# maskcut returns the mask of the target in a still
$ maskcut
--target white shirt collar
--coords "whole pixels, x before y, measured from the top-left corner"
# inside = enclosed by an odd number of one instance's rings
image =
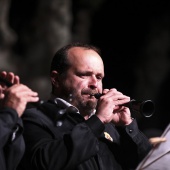
[[[51,99],[55,102],[55,104],[59,105],[60,106],[65,109],[69,109],[67,108],[72,107],[74,108],[76,112],[80,114],[80,113],[77,107],[74,106],[65,100],[61,98],[56,98],[56,96],[52,94],[50,98]],[[90,114],[89,118],[90,117],[95,114],[96,110],[95,110]]]

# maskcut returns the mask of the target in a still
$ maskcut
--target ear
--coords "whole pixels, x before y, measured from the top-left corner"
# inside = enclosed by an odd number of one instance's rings
[[[59,83],[59,73],[58,72],[54,70],[54,71],[51,72],[51,82],[53,86],[58,87]]]

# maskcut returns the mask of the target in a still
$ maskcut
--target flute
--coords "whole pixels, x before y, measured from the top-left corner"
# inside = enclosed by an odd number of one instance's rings
[[[0,82],[4,83],[7,87],[12,87],[10,86],[15,85],[13,84],[7,80],[1,77],[0,78]],[[38,107],[42,104],[44,103],[44,101],[40,99],[39,101],[35,102],[30,102],[30,104],[35,106]]]
[[[127,107],[132,110],[140,113],[145,117],[151,117],[153,114],[155,110],[155,106],[152,100],[138,101],[134,99],[131,100],[127,103],[121,105],[119,106],[123,106]],[[96,94],[91,94],[91,96],[93,96],[97,99],[98,99],[102,96],[104,95],[100,93],[94,93]]]

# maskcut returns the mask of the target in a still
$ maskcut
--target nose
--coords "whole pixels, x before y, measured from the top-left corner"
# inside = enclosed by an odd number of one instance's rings
[[[97,88],[98,84],[98,81],[96,77],[95,76],[91,76],[89,82],[89,87],[93,89],[96,88]]]

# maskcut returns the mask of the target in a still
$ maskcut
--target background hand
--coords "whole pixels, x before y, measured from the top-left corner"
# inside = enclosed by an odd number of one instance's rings
[[[33,91],[29,88],[26,86],[22,84],[20,84],[20,77],[11,72],[2,71],[0,74],[1,79],[2,78],[11,84],[9,88],[6,83],[2,82],[0,82],[0,106],[3,107],[8,107],[16,110],[18,114],[19,118],[22,115],[25,109],[28,102],[36,102],[39,100],[38,93]]]
[[[20,82],[20,80],[19,76],[18,76],[11,72],[2,71],[1,73],[0,71],[0,77],[12,84],[19,84]],[[3,99],[4,98],[4,94],[3,91],[9,87],[4,83],[5,82],[0,81],[0,99]]]
[[[26,86],[22,84],[16,84],[6,89],[4,92],[5,97],[4,98],[2,103],[3,107],[9,107],[16,110],[18,114],[19,118],[22,115],[25,109],[28,102],[37,102],[39,100],[38,93],[33,91],[29,88]]]

